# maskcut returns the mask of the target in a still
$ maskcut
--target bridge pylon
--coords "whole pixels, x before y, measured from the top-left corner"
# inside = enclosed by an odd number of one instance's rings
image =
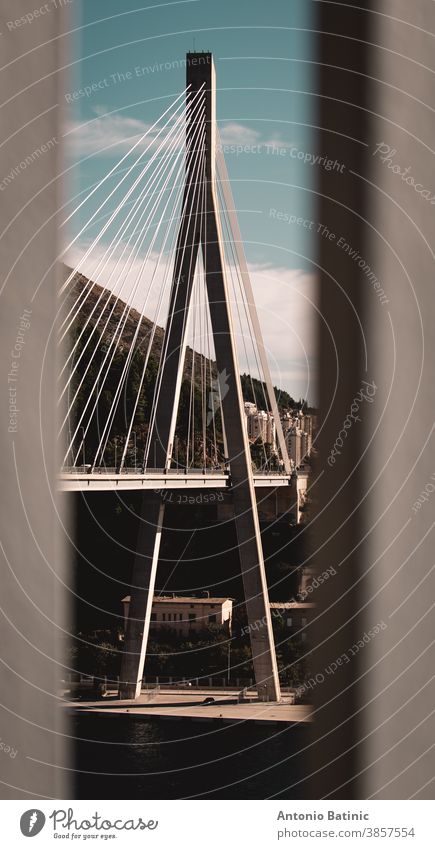
[[[158,378],[159,389],[151,421],[152,464],[167,470],[171,465],[178,406],[180,397],[189,313],[196,263],[201,249],[218,374],[225,375],[225,391],[221,391],[221,408],[227,454],[232,483],[231,494],[251,643],[255,680],[260,700],[280,701],[280,689],[252,467],[228,284],[226,277],[223,238],[218,202],[216,164],[220,154],[217,143],[215,70],[211,53],[188,53],[186,59],[187,81],[186,180],[160,371]],[[137,698],[140,694],[150,623],[160,545],[164,525],[165,503],[157,493],[144,498],[136,557],[133,569],[130,606],[121,671],[120,698]],[[273,389],[251,291],[246,294],[263,370],[271,410],[274,414],[284,465],[289,468],[288,457],[280,425]],[[235,241],[245,287],[250,286],[240,239],[237,235]],[[194,111],[189,108],[189,100],[198,102],[198,93],[203,100],[203,109]],[[230,190],[229,184],[224,189],[227,204]],[[199,210],[198,197],[202,197],[203,208]],[[230,217],[235,225],[235,214],[233,210]]]

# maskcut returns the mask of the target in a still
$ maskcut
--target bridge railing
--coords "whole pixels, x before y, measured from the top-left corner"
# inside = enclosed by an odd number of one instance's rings
[[[139,467],[123,467],[121,470],[115,467],[110,467],[106,466],[93,468],[89,465],[82,465],[80,466],[66,466],[61,468],[61,474],[82,475],[106,475],[115,476],[124,475],[151,476],[155,475],[160,476],[167,475],[168,477],[179,476],[199,476],[203,475],[209,477],[215,476],[220,477],[224,476],[228,477],[230,473],[228,469],[196,468],[171,468],[167,470],[160,468],[147,468],[144,470]],[[253,470],[254,477],[288,477],[288,473],[283,470],[263,470]]]
[[[202,475],[222,477],[223,475],[228,476],[229,474],[228,470],[222,469],[200,468],[191,468],[187,469],[181,468],[171,468],[168,470],[161,468],[149,468],[143,469],[139,467],[123,467],[121,470],[115,467],[110,467],[106,466],[93,468],[89,465],[81,466],[66,466],[61,468],[61,474],[76,474],[115,475],[135,475],[144,476],[148,475],[189,476],[198,476]]]

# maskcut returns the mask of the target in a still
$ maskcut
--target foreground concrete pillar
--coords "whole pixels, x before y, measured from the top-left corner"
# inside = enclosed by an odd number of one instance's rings
[[[0,717],[1,753],[0,798],[11,799],[70,798],[68,718],[59,708],[59,691],[65,674],[63,653],[68,635],[69,578],[62,498],[56,493],[57,457],[56,384],[57,354],[53,329],[58,308],[56,259],[60,249],[57,233],[57,211],[60,205],[59,175],[62,169],[61,145],[62,141],[61,108],[63,76],[59,69],[66,64],[63,34],[71,27],[62,6],[20,28],[12,25],[16,18],[34,13],[35,2],[6,0],[2,5],[2,69],[1,73],[2,161],[0,176],[0,359],[2,366],[3,404],[0,433],[1,506],[0,511],[0,579],[2,590],[0,617],[1,693]]]

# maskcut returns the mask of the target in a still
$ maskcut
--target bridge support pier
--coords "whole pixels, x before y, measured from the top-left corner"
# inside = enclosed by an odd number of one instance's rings
[[[240,376],[231,312],[216,183],[215,73],[211,54],[187,54],[187,85],[190,97],[204,96],[204,114],[194,121],[188,104],[187,134],[188,148],[185,191],[168,317],[163,345],[160,388],[152,428],[150,445],[155,446],[158,467],[170,469],[186,342],[186,329],[198,251],[201,242],[217,368],[220,376],[226,380],[225,387],[221,387],[222,412],[231,475],[234,512],[256,683],[260,700],[280,701],[280,690],[265,570]],[[142,519],[149,519],[140,532],[139,549],[134,569],[130,611],[122,669],[120,691],[125,698],[139,696],[147,643],[164,511],[164,506],[153,501],[152,509],[147,505]],[[199,176],[196,167],[197,143],[192,144],[198,121],[202,123],[199,136],[205,172]],[[198,216],[197,187],[200,180],[205,210]]]
[[[158,496],[148,497],[144,495],[142,501],[141,522],[133,571],[129,615],[126,631],[118,696],[122,699],[135,699],[140,696],[151,617],[151,613],[163,524],[165,506]]]

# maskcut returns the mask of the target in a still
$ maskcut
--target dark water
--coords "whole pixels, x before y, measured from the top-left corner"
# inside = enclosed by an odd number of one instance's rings
[[[80,799],[184,799],[189,797],[223,799],[264,799],[270,797],[296,799],[307,797],[307,788],[301,780],[308,769],[306,755],[299,751],[309,744],[307,726],[259,725],[250,722],[227,725],[186,721],[167,721],[137,717],[108,717],[100,715],[77,715],[72,722],[76,739],[76,785],[74,797]]]

